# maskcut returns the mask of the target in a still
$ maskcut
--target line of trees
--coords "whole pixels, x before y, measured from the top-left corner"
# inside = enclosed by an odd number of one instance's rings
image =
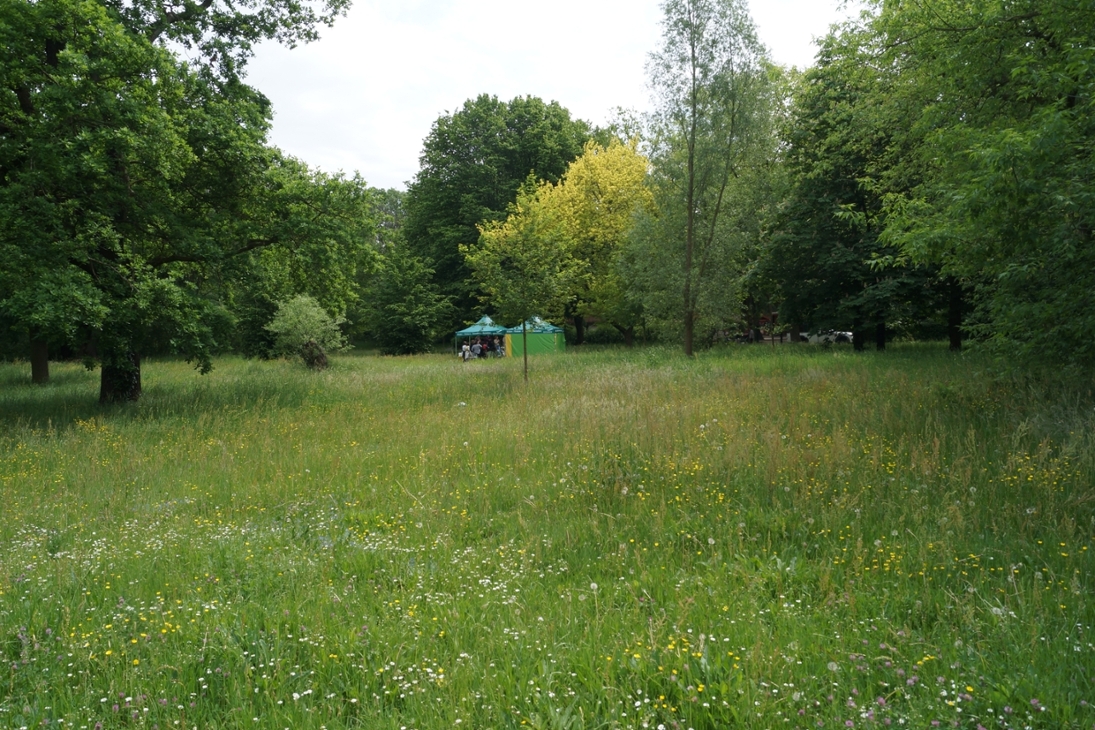
[[[740,0],[664,0],[663,42],[647,64],[656,110],[638,124],[627,119],[604,133],[639,130],[648,168],[644,184],[651,200],[632,206],[628,223],[600,268],[617,289],[612,302],[588,296],[576,271],[588,266],[577,244],[596,221],[568,227],[549,221],[550,189],[526,184],[504,222],[494,213],[480,224],[478,239],[464,231],[461,249],[473,270],[466,284],[488,302],[511,301],[498,285],[556,276],[558,301],[534,303],[543,312],[566,313],[579,332],[589,316],[617,325],[621,310],[633,326],[681,343],[686,353],[734,332],[756,332],[763,320],[797,338],[800,330],[851,330],[857,350],[872,342],[881,349],[894,334],[947,338],[955,350],[970,336],[1018,363],[1089,364],[1095,344],[1095,247],[1092,240],[1095,192],[1095,40],[1089,4],[1078,0],[873,2],[859,19],[834,28],[821,42],[815,65],[802,73],[773,66],[758,40],[746,7]],[[499,269],[521,247],[539,246],[552,271]]]
[[[270,104],[243,80],[247,61],[257,41],[306,42],[345,11],[348,0],[171,3],[166,0],[43,0],[0,4],[0,342],[4,352],[30,355],[34,380],[47,379],[50,351],[80,356],[101,367],[101,401],[137,399],[142,354],[179,352],[205,371],[218,350],[268,356],[279,350],[271,323],[280,306],[306,295],[351,334],[376,336],[386,353],[423,352],[444,333],[488,310],[521,320],[534,313],[572,321],[579,343],[592,321],[630,343],[639,335],[680,342],[686,352],[773,320],[788,331],[851,330],[856,347],[883,346],[894,333],[949,337],[953,348],[969,336],[1016,357],[1082,366],[1095,355],[1095,205],[1095,34],[1085,0],[922,0],[916,3],[871,2],[861,18],[832,29],[805,72],[779,68],[768,59],[743,0],[664,0],[663,40],[646,67],[656,106],[648,116],[620,112],[617,122],[601,130],[538,98],[480,96],[438,119],[424,142],[420,170],[406,192],[370,189],[360,177],[323,174],[269,146]]]
[[[45,0],[0,3],[0,254],[0,355],[30,357],[34,382],[47,382],[50,354],[83,358],[89,367],[99,366],[101,402],[136,400],[141,394],[141,357],[151,354],[180,353],[206,373],[215,353],[233,350],[265,358],[285,351],[278,317],[309,310],[294,322],[316,322],[309,361],[324,362],[321,341],[332,342],[328,326],[353,312],[358,333],[390,328],[392,317],[416,318],[406,305],[384,307],[385,282],[420,279],[426,270],[393,245],[402,222],[402,193],[370,189],[359,175],[325,174],[269,145],[270,102],[244,79],[254,44],[271,39],[290,45],[315,40],[319,29],[343,15],[350,0],[260,0],[244,3],[216,0],[179,3],[168,0]],[[448,301],[428,288],[412,307],[427,308],[434,319],[447,312]],[[436,335],[435,322],[415,334],[429,343]]]

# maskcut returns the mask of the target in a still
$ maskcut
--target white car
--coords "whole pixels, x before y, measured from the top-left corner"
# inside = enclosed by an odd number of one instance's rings
[[[814,333],[807,333],[803,334],[803,338],[809,343],[818,344],[848,343],[853,341],[853,332],[829,330],[822,330]]]

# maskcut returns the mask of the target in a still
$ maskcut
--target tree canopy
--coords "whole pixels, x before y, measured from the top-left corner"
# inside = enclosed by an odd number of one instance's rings
[[[213,353],[229,348],[264,357],[276,351],[269,323],[280,303],[310,295],[334,322],[346,314],[396,353],[425,351],[445,328],[478,315],[481,302],[514,320],[537,314],[572,320],[580,341],[586,317],[609,323],[630,339],[638,326],[683,343],[685,350],[757,324],[762,310],[795,327],[853,329],[860,348],[871,329],[880,348],[890,332],[938,332],[945,321],[955,348],[963,331],[1009,355],[1082,367],[1095,355],[1095,205],[1095,34],[1085,0],[871,1],[860,18],[831,30],[809,70],[791,74],[769,62],[743,0],[663,0],[663,40],[647,64],[656,109],[641,122],[634,113],[618,112],[617,132],[643,132],[642,139],[611,139],[553,101],[480,95],[438,118],[424,141],[419,170],[407,192],[370,190],[360,177],[321,173],[269,146],[270,102],[244,81],[247,62],[259,41],[308,42],[346,10],[349,0],[43,0],[0,5],[0,333],[0,345],[19,340],[37,382],[48,378],[48,351],[59,348],[102,366],[100,398],[105,402],[139,397],[141,355],[174,351],[209,369]]]
[[[4,4],[0,33],[7,52],[0,62],[0,253],[10,264],[0,275],[0,310],[8,322],[28,330],[30,337],[80,347],[102,363],[101,400],[132,399],[140,394],[140,355],[155,341],[196,360],[203,371],[209,368],[218,323],[226,317],[219,286],[264,249],[279,249],[273,257],[306,258],[312,272],[330,276],[333,303],[351,296],[346,285],[369,237],[365,187],[361,181],[317,174],[265,145],[270,112],[266,98],[240,81],[236,73],[252,42],[265,34],[291,41],[308,38],[324,17],[296,4],[273,2],[244,6],[259,13],[250,22],[230,5],[212,2],[175,9],[152,3],[117,4],[66,0]],[[182,63],[165,45],[168,40],[197,46],[218,67]]]
[[[879,73],[890,78],[885,95],[876,96],[870,103],[903,115],[907,153],[884,165],[885,237],[911,261],[934,263],[974,288],[975,322],[971,332],[1003,352],[1032,359],[1077,364],[1091,362],[1095,344],[1088,333],[1095,324],[1095,205],[1095,33],[1090,4],[1081,0],[1013,0],[1009,2],[925,0],[916,4],[880,4],[872,20]]]
[[[404,229],[408,248],[434,270],[434,278],[443,295],[452,297],[458,318],[470,318],[478,304],[475,287],[459,247],[477,243],[481,224],[505,219],[509,205],[516,201],[518,189],[530,174],[541,180],[557,182],[572,161],[579,156],[592,131],[586,122],[572,119],[569,112],[556,102],[547,103],[536,97],[518,97],[506,102],[485,94],[468,101],[456,112],[443,115],[435,122],[423,145],[419,172],[409,186],[405,203],[406,218]]]
[[[790,180],[773,221],[772,232],[757,261],[758,276],[776,283],[781,320],[795,328],[852,330],[856,346],[863,347],[869,333],[873,331],[877,347],[884,348],[887,328],[921,319],[938,298],[934,271],[931,267],[880,265],[879,260],[893,255],[895,249],[879,241],[881,198],[875,176],[894,146],[894,124],[867,101],[877,95],[883,82],[872,68],[860,36],[847,27],[840,36],[831,35],[824,39],[815,66],[807,70],[795,86],[791,114],[783,130],[786,146],[784,164]]]
[[[586,143],[582,155],[572,162],[558,184],[543,183],[539,203],[553,209],[566,240],[566,255],[574,259],[577,269],[569,311],[576,324],[580,345],[584,318],[594,316],[606,320],[630,340],[641,314],[624,295],[628,284],[622,280],[618,264],[629,232],[637,215],[653,208],[653,196],[647,184],[649,160],[638,152],[637,138],[626,143],[613,138],[606,147],[592,140]]]

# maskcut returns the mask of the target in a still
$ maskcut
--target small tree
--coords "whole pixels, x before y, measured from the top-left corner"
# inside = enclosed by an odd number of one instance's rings
[[[758,40],[745,0],[663,0],[663,49],[649,57],[648,72],[658,105],[654,117],[657,141],[654,146],[655,198],[661,213],[656,227],[647,230],[659,234],[660,244],[650,248],[649,262],[676,286],[677,314],[683,319],[684,354],[691,356],[696,325],[702,318],[704,301],[714,292],[726,289],[727,258],[741,241],[742,233],[726,220],[742,187],[742,173],[755,164],[756,153],[769,139],[770,88],[764,48]]]
[[[339,327],[345,321],[342,317],[332,318],[311,296],[301,295],[280,304],[273,319],[265,328],[275,335],[275,353],[287,357],[300,356],[306,365],[314,369],[324,369],[327,365],[326,353],[346,349],[347,345]]]
[[[524,324],[531,316],[539,314],[547,318],[558,317],[571,296],[576,275],[576,264],[565,246],[563,229],[554,213],[540,198],[541,189],[530,175],[506,221],[489,222],[480,227],[480,241],[477,247],[460,247],[488,299],[505,319],[520,319],[525,338]],[[524,344],[524,378],[528,379],[527,340]]]

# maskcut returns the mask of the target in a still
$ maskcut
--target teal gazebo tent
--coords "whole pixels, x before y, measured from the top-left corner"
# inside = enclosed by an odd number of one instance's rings
[[[527,340],[529,354],[557,353],[565,351],[565,338],[563,329],[543,320],[535,315],[525,322],[525,336]],[[506,329],[506,344],[507,354],[514,356],[523,356],[524,352],[523,346],[522,327],[520,324]]]
[[[504,336],[506,332],[505,328],[497,324],[488,316],[483,316],[480,320],[464,329],[456,332],[455,335],[456,340],[463,338]]]
[[[472,325],[455,333],[457,337],[494,336],[504,334],[507,329],[497,324],[488,316],[484,316]]]

